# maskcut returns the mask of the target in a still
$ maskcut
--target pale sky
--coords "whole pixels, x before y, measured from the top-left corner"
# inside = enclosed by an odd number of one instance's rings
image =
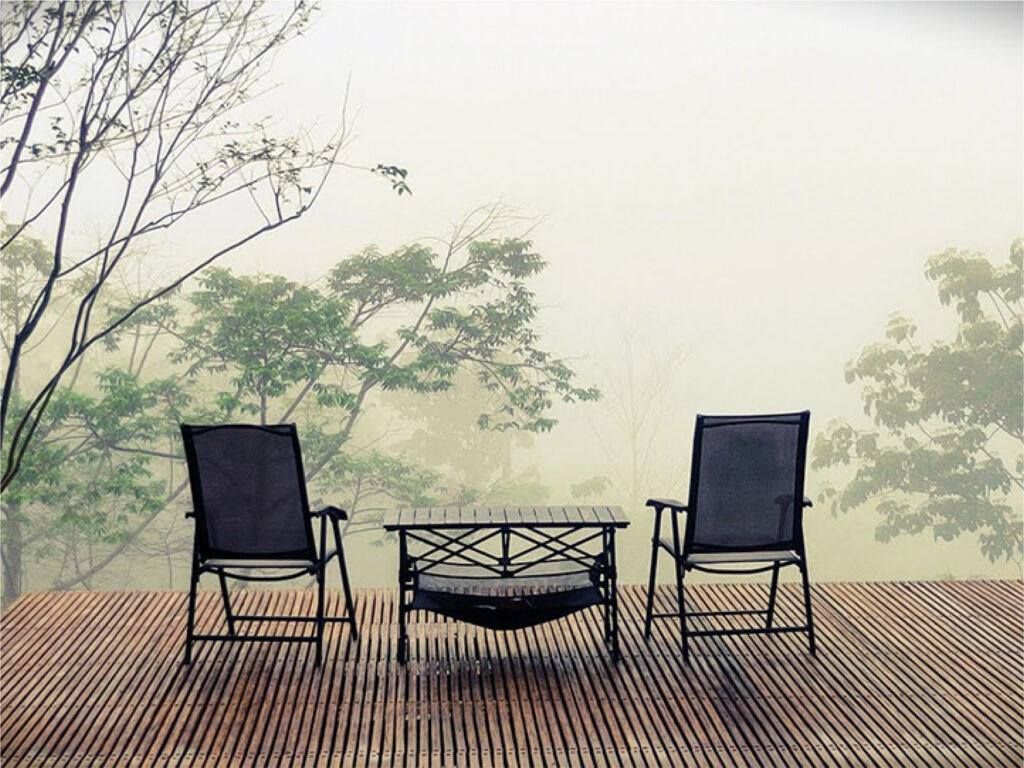
[[[381,178],[342,169],[310,214],[223,261],[238,271],[282,272],[298,280],[314,280],[343,257],[373,242],[389,249],[420,237],[440,235],[475,206],[501,200],[542,221],[530,235],[551,266],[535,282],[552,351],[604,364],[614,359],[624,327],[654,347],[687,348],[691,411],[810,407],[826,414],[856,406],[855,392],[842,383],[842,364],[880,334],[890,313],[899,309],[918,318],[926,335],[941,312],[922,270],[927,257],[950,246],[982,251],[1004,261],[1011,241],[1024,233],[1024,35],[1021,3],[361,3],[328,1],[312,29],[282,52],[264,82],[273,89],[253,110],[286,128],[305,124],[322,133],[337,125],[347,80],[356,135],[346,158],[359,165],[392,164],[408,168],[413,196],[396,197]],[[222,212],[196,229],[180,228],[152,248],[175,262],[195,262],[231,221]]]
[[[949,246],[980,250],[1003,261],[1011,239],[1022,234],[1022,4],[520,3],[330,3],[309,34],[281,56],[273,73],[275,114],[329,125],[351,75],[351,105],[359,110],[351,159],[364,164],[387,163],[408,167],[414,196],[397,198],[378,179],[339,173],[318,210],[230,263],[309,279],[323,273],[339,257],[374,241],[385,248],[444,230],[474,206],[500,199],[545,219],[531,237],[551,265],[537,284],[552,348],[581,360],[613,358],[625,325],[653,344],[687,347],[686,411],[741,411],[809,407],[824,418],[859,407],[855,389],[844,384],[841,367],[865,344],[880,338],[888,313],[900,309],[924,321],[938,313],[934,287],[922,277],[925,258]]]
[[[939,308],[934,287],[922,275],[926,258],[950,246],[981,251],[1002,263],[1012,240],[1024,234],[1024,59],[1021,3],[362,3],[328,2],[313,29],[282,52],[265,82],[277,86],[257,107],[284,128],[304,124],[325,132],[336,124],[349,78],[356,137],[347,158],[358,165],[392,164],[407,168],[413,196],[396,197],[383,180],[343,169],[308,216],[222,261],[237,272],[276,272],[304,282],[322,276],[337,260],[374,242],[385,249],[446,231],[473,208],[500,200],[542,220],[530,236],[550,265],[534,286],[544,310],[539,321],[547,349],[573,360],[585,385],[623,367],[622,335],[630,329],[642,353],[681,349],[689,354],[666,396],[664,460],[682,476],[695,414],[811,409],[813,434],[834,418],[859,416],[859,388],[844,383],[843,366],[865,345],[881,339],[889,313],[900,310],[917,319],[923,341],[952,331],[952,312]],[[561,503],[568,488],[612,461],[600,443],[616,444],[598,405],[558,411],[563,423],[529,455]],[[829,557],[840,557],[849,534],[870,542],[874,520],[855,517],[811,533]],[[162,248],[169,263],[199,258],[216,226],[177,232]],[[927,565],[927,576],[947,567],[960,573],[990,572],[971,542],[957,542],[960,566]],[[825,577],[858,575],[835,567]]]
[[[595,381],[622,364],[621,339],[627,328],[651,354],[678,347],[690,353],[668,395],[660,460],[682,477],[695,413],[812,409],[812,434],[834,417],[859,417],[859,390],[843,380],[843,366],[868,343],[881,340],[887,317],[898,309],[918,319],[923,339],[950,333],[954,323],[923,274],[926,257],[951,246],[982,251],[1004,262],[1011,240],[1023,234],[1024,92],[1021,4],[519,3],[332,3],[303,42],[282,56],[274,73],[285,84],[274,95],[291,120],[312,114],[328,125],[349,77],[358,118],[350,157],[361,164],[390,163],[409,168],[413,197],[395,198],[381,181],[349,173],[335,178],[329,195],[308,218],[233,262],[312,279],[341,257],[374,241],[386,249],[425,235],[437,235],[475,206],[500,199],[544,220],[531,236],[551,265],[536,283],[547,345]],[[989,566],[969,540],[935,546],[929,534],[873,549],[874,516],[861,514],[830,521],[823,509],[809,533],[825,578],[933,576],[945,569],[958,574],[1013,574],[1014,565]],[[616,440],[598,406],[560,411],[562,422],[525,460],[537,463],[561,503],[569,483],[603,471]],[[846,562],[850,547],[873,564]],[[650,533],[634,525],[636,544]]]

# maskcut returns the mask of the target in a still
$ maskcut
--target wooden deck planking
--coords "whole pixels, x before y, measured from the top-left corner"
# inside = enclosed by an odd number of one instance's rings
[[[0,757],[6,765],[176,765],[621,766],[666,765],[735,766],[1015,766],[1024,763],[1021,729],[1024,716],[1024,583],[1013,581],[819,584],[813,588],[819,652],[810,658],[804,634],[691,639],[691,662],[682,663],[677,621],[656,620],[649,643],[641,637],[645,590],[634,586],[620,587],[620,665],[608,658],[597,609],[517,632],[496,633],[416,612],[410,625],[410,661],[404,668],[396,662],[396,591],[383,589],[357,591],[360,642],[350,643],[348,627],[330,626],[322,670],[314,668],[312,644],[200,644],[191,669],[180,664],[186,595],[175,593],[40,593],[25,596],[2,617]],[[313,590],[247,590],[232,594],[240,612],[296,615],[313,611]],[[688,603],[697,610],[745,608],[765,598],[764,584],[689,586]],[[219,593],[203,592],[197,605],[200,627],[222,627]],[[800,622],[797,585],[785,584],[777,621]],[[672,610],[675,588],[659,588],[656,610]],[[330,592],[328,612],[340,610],[340,595]],[[266,631],[290,631],[298,625],[276,622]]]

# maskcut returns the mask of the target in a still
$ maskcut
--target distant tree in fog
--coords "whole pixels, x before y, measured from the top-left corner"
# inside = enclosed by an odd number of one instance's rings
[[[611,425],[592,425],[595,439],[608,457],[607,475],[589,478],[573,487],[573,495],[581,499],[598,487],[602,493],[614,488],[614,497],[628,509],[640,508],[644,499],[652,495],[667,495],[680,481],[683,474],[677,470],[684,462],[684,455],[670,453],[666,461],[665,450],[674,448],[670,440],[679,435],[672,421],[679,407],[683,365],[690,354],[682,346],[659,348],[649,340],[640,342],[635,330],[623,333],[619,346],[622,354],[604,371],[600,384],[603,395],[603,410]]]
[[[396,436],[394,450],[418,462],[431,466],[444,475],[446,483],[441,499],[448,504],[538,505],[547,501],[551,489],[542,483],[537,466],[520,466],[517,461],[517,451],[527,452],[534,444],[532,433],[520,430],[504,430],[480,429],[477,420],[478,414],[492,410],[498,397],[481,386],[467,370],[456,376],[450,391],[424,395],[410,392],[390,392],[383,402],[396,411]]]
[[[107,548],[117,545],[165,505],[168,491],[150,469],[159,452],[154,447],[176,422],[174,415],[187,403],[187,394],[174,377],[160,379],[147,370],[155,340],[152,323],[166,315],[168,307],[154,303],[118,328],[130,351],[118,364],[101,354],[93,358],[103,363],[96,370],[84,371],[81,357],[37,420],[31,449],[25,452],[18,474],[2,494],[3,604],[15,599],[22,591],[27,563],[50,562],[53,583],[94,569]],[[2,250],[2,280],[0,284],[0,338],[9,346],[11,329],[19,327],[47,278],[52,255],[45,242],[24,233]],[[12,376],[10,410],[15,422],[28,406],[21,392],[22,376],[33,377],[31,367]],[[74,304],[74,287],[60,282],[51,297],[52,306],[65,311]],[[45,346],[45,334],[25,350],[37,357]],[[124,299],[126,289],[118,284],[109,293]],[[8,236],[14,225],[4,223],[0,236]]]
[[[813,451],[814,468],[853,464],[855,477],[842,489],[826,488],[823,496],[844,512],[874,501],[883,518],[875,534],[881,542],[899,535],[931,531],[936,538],[950,540],[967,532],[978,534],[981,551],[991,560],[1020,560],[1022,545],[1021,502],[1024,489],[1024,432],[1022,428],[1022,393],[1024,389],[1024,354],[1022,350],[1022,239],[1010,247],[1009,263],[997,266],[981,255],[950,249],[928,259],[926,277],[938,283],[938,298],[943,305],[954,305],[960,321],[955,337],[923,346],[916,341],[917,326],[899,313],[890,317],[885,341],[868,346],[846,367],[846,381],[863,383],[862,398],[866,414],[873,418],[877,429],[858,430],[845,421],[833,421],[817,439]]]
[[[579,483],[573,484],[569,487],[572,498],[582,501],[588,501],[595,498],[599,498],[608,491],[611,486],[611,482],[607,477],[600,475],[595,475]]]

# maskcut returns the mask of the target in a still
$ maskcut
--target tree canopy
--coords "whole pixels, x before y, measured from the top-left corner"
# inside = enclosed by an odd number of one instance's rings
[[[1021,501],[1024,490],[1024,434],[1022,427],[1022,393],[1024,389],[1024,353],[1022,349],[1022,260],[1024,240],[1012,243],[1008,263],[996,265],[982,255],[951,248],[928,259],[925,275],[937,284],[940,304],[954,307],[960,323],[953,338],[920,344],[916,325],[902,314],[894,314],[887,325],[885,341],[870,345],[846,366],[846,381],[860,382],[865,413],[873,419],[876,429],[857,429],[845,420],[835,421],[817,438],[813,451],[813,467],[854,466],[855,475],[842,489],[828,488],[824,494],[843,512],[875,501],[883,519],[875,532],[882,542],[899,535],[931,531],[936,538],[950,540],[967,532],[978,534],[981,551],[990,559],[1020,559],[1022,546]]]
[[[157,0],[144,3],[110,2],[10,3],[5,6],[0,37],[0,119],[6,128],[0,142],[0,189],[6,217],[1,246],[7,266],[38,236],[48,247],[33,250],[36,270],[31,291],[4,320],[5,375],[0,403],[0,426],[6,434],[0,488],[7,488],[20,470],[50,406],[64,382],[89,352],[200,270],[265,234],[297,220],[316,202],[333,169],[341,164],[347,129],[344,113],[335,132],[318,140],[302,129],[282,133],[250,108],[266,88],[267,67],[279,49],[302,34],[313,17],[310,3],[218,2],[183,3]],[[211,242],[172,276],[162,276],[111,313],[116,277],[128,262],[164,234],[222,211]],[[405,170],[391,164],[364,168],[388,180],[398,194],[408,193]],[[95,241],[83,241],[82,231],[95,231]],[[43,337],[51,340],[44,352],[38,343]]]
[[[497,206],[475,212],[447,238],[385,251],[373,246],[341,259],[324,277],[305,285],[273,274],[242,275],[214,266],[197,276],[194,288],[170,293],[107,336],[102,366],[82,372],[77,388],[59,387],[40,423],[37,439],[4,497],[4,516],[15,523],[4,530],[5,583],[21,583],[22,553],[51,564],[49,588],[88,585],[110,567],[140,550],[175,558],[190,545],[186,533],[173,524],[187,495],[176,424],[241,421],[298,422],[311,494],[349,509],[348,533],[374,529],[381,510],[397,503],[461,502],[492,492],[538,494],[537,478],[495,470],[493,463],[472,477],[453,472],[421,444],[390,435],[377,416],[381,410],[424,422],[416,402],[459,392],[460,419],[446,428],[501,436],[551,430],[553,404],[596,399],[597,390],[577,385],[570,363],[543,348],[536,322],[537,301],[528,284],[546,265],[527,239],[494,235],[504,218]],[[462,435],[447,438],[447,444],[493,450],[496,442]],[[14,251],[30,262],[32,250]]]

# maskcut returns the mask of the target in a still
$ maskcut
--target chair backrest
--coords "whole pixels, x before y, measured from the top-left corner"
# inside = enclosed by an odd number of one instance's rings
[[[684,549],[688,552],[741,551],[793,549],[803,551],[802,518],[806,453],[810,411],[796,413],[740,416],[697,416],[694,436],[689,503]]]
[[[181,424],[181,430],[188,468],[197,529],[197,550],[201,560],[213,558],[276,559],[317,559],[297,431],[294,424],[266,425],[215,425],[205,426]]]

